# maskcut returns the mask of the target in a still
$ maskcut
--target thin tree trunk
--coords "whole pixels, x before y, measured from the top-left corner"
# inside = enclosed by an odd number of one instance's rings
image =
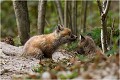
[[[83,33],[83,15],[84,5],[84,1],[81,1],[81,6],[80,15],[81,13],[80,22],[80,33]]]
[[[83,27],[83,31],[85,34],[86,30],[86,24],[87,12],[87,7],[88,1],[84,1],[84,16]]]
[[[73,34],[77,35],[77,1],[72,1],[72,30]]]
[[[113,19],[111,27],[111,34],[110,41],[110,45],[112,45],[112,41],[113,35],[115,28],[114,30],[115,26],[114,28],[115,19]]]
[[[72,11],[71,8],[72,10],[72,1],[68,1],[68,15],[67,13],[68,17],[68,25],[71,30],[72,28],[72,13],[71,15]]]
[[[102,18],[101,21],[102,27],[101,31],[103,31],[103,34],[101,34],[103,42],[103,49],[104,51],[102,52],[106,52],[107,50],[107,28],[106,23],[106,19]]]
[[[30,35],[29,36],[30,30],[30,25],[28,11],[27,5],[27,1],[13,1],[13,5],[15,13],[16,19],[18,30],[19,35],[21,43],[22,44],[23,44],[29,39]]]
[[[64,14],[64,26],[67,27],[68,27],[68,1],[65,1]]]
[[[64,17],[63,12],[60,1],[59,0],[55,0],[56,5],[59,16],[60,22],[63,26],[64,21]]]
[[[38,25],[37,23],[38,27],[38,34],[43,34],[44,33],[45,21],[46,7],[46,5],[47,1],[41,0],[39,0],[38,9]]]
[[[110,5],[110,3],[111,1],[106,0],[108,1],[105,0],[101,6],[101,4],[99,0],[97,0],[98,5],[101,17],[101,23],[102,27],[101,32],[101,41],[102,49],[104,53],[107,51],[107,29],[106,22],[106,18]]]
[[[69,1],[65,0],[64,15],[64,26],[69,28],[72,29],[72,24],[71,21],[72,23],[71,18],[71,1]]]

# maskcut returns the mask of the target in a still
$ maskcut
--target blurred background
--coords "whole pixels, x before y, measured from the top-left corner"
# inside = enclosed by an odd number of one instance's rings
[[[59,1],[59,5],[61,6],[61,10],[63,18],[64,20],[65,18],[65,14],[69,15],[70,17],[66,19],[68,19],[67,26],[64,26],[71,28],[71,25],[73,19],[71,16],[73,15],[69,14],[75,11],[73,10],[75,9],[76,13],[75,14],[76,18],[76,22],[74,19],[74,21],[76,25],[74,27],[72,24],[72,27],[76,29],[77,30],[75,33],[75,34],[79,36],[81,34],[86,35],[90,35],[95,41],[97,45],[101,46],[100,41],[100,30],[102,26],[101,25],[101,21],[100,12],[96,1],[76,1],[75,8],[73,9],[72,6],[72,1],[64,1]],[[15,14],[14,10],[13,3],[12,1],[4,1],[4,0],[0,2],[1,4],[1,12],[0,10],[1,18],[1,38],[4,38],[8,36],[12,36],[16,44],[16,45],[21,44],[19,38],[18,34],[19,35],[17,26]],[[52,1],[48,0],[45,7],[46,7],[45,20],[45,24],[43,34],[47,34],[53,32],[53,29],[54,31],[56,25],[60,23],[61,25],[61,23],[58,10],[58,4],[56,1]],[[112,37],[113,38],[113,42],[116,44],[119,38],[119,28],[118,30],[119,22],[119,1],[111,1],[110,7],[107,16],[106,26],[108,30],[107,36],[108,35],[110,35],[111,26],[113,26],[114,33]],[[30,24],[30,36],[33,36],[38,34],[38,29],[37,25],[38,21],[38,6],[39,2],[37,1],[27,1],[28,12],[29,16]],[[68,11],[64,11],[66,10],[66,2],[67,2],[68,7],[69,7]],[[84,30],[85,27],[85,32]],[[74,31],[72,32],[74,33]]]
[[[1,34],[2,32],[1,37],[5,37],[10,35],[14,37],[16,37],[18,34],[16,20],[13,6],[12,1],[1,1],[1,13],[0,11],[1,17],[1,30],[2,28],[1,32]],[[97,2],[95,1],[88,1],[87,8],[88,8],[87,10],[86,25],[88,29],[85,30],[89,31],[91,28],[100,27],[101,27],[100,17],[99,10],[97,4]],[[59,18],[57,13],[57,9],[55,5],[55,1],[48,1],[46,7],[47,7],[46,10],[46,16],[45,21],[46,19],[45,28],[45,33],[49,33],[52,32],[53,28],[59,23]],[[38,1],[28,1],[27,4],[28,4],[28,8],[30,23],[30,35],[32,36],[37,34],[37,25],[38,9]],[[108,18],[107,25],[108,27],[112,25],[113,19],[115,20],[114,24],[115,28],[118,28],[119,24],[119,2],[117,1],[112,1],[111,4],[110,9],[108,14]],[[80,32],[83,25],[83,18],[84,14],[83,10],[84,6],[84,1],[77,1],[77,19],[78,35],[79,33]],[[62,6],[62,10],[64,10],[64,6],[65,2],[63,1],[60,2]]]

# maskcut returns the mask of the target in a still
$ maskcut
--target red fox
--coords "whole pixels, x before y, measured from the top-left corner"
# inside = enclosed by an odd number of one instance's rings
[[[63,27],[63,25],[58,25],[57,28],[53,33],[41,35],[34,36],[29,39],[25,44],[23,50],[23,54],[21,55],[28,57],[26,56],[31,56],[39,59],[43,56],[49,58],[51,58],[54,51],[61,45],[65,43],[72,42],[70,41],[75,41],[77,38],[77,36],[73,35],[70,29],[68,28]]]
[[[89,57],[90,58],[94,57],[96,55],[101,57],[105,57],[105,56],[101,50],[97,47],[93,39],[89,36],[84,36],[80,35],[79,40],[77,53],[85,55]]]

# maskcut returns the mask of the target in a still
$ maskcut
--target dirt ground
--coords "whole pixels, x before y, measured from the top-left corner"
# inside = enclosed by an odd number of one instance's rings
[[[4,43],[0,43],[3,45],[0,45],[0,75],[2,80],[7,80],[5,79],[10,80],[12,79],[12,76],[17,75],[23,75],[33,73],[32,69],[35,65],[36,67],[38,63],[39,65],[40,60],[38,60],[34,58],[30,58],[28,59],[20,56],[21,51],[21,47],[17,47],[6,44]],[[60,53],[62,52],[55,52],[52,58],[54,61],[58,61],[58,59],[60,60],[64,58],[69,58],[70,56],[71,55]],[[9,53],[11,54],[8,54]]]
[[[11,79],[15,76],[19,76],[26,75],[34,73],[33,68],[33,67],[38,65],[40,61],[41,60],[38,60],[34,58],[30,58],[28,59],[20,56],[21,50],[22,47],[17,47],[6,44],[2,43],[2,45],[0,45],[0,76],[1,80],[13,80]],[[88,70],[84,72],[81,72],[83,76],[88,74],[94,76],[92,77],[96,77],[93,79],[99,79],[103,77],[103,80],[117,80],[118,77],[116,76],[119,76],[120,72],[120,67],[118,66],[119,60],[120,59],[115,59],[117,58],[113,56],[113,57],[108,59],[108,61],[104,62],[104,61],[100,63],[96,64],[96,67],[98,64],[99,68],[100,69],[96,68],[90,68],[95,66],[92,66],[93,63],[91,63],[91,65],[87,66],[88,68]],[[57,51],[53,53],[52,58],[55,62],[61,60],[65,58],[69,59],[73,56],[67,52],[63,50],[57,50]],[[81,75],[79,75],[76,79],[80,79]],[[7,53],[12,53],[10,54]]]

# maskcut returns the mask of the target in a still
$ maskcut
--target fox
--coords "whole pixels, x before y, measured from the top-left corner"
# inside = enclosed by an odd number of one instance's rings
[[[41,59],[41,57],[52,58],[52,55],[58,48],[60,46],[63,44],[71,42],[76,40],[77,38],[77,36],[72,33],[71,30],[72,29],[67,28],[60,24],[58,24],[54,32],[53,32],[49,34],[37,35],[30,38],[25,44],[23,48],[23,52],[22,56],[26,57],[30,56],[28,57],[34,57],[38,59]]]
[[[94,58],[96,56],[100,57],[103,58],[101,57],[106,58],[106,56],[105,55],[99,47],[97,47],[93,39],[89,36],[84,36],[80,35],[77,48],[77,53],[80,54],[85,55],[89,58]]]

